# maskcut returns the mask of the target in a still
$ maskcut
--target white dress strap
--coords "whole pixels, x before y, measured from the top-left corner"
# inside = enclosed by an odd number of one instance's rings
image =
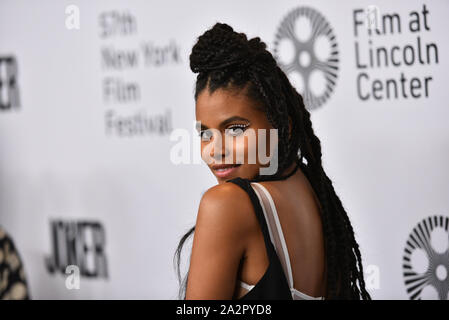
[[[293,288],[293,279],[292,272],[288,250],[274,202],[270,194],[266,188],[262,185],[256,182],[250,184],[257,186],[261,192],[255,192],[261,201],[263,210],[268,227],[270,235],[271,240],[274,245],[282,266],[287,277],[288,283],[290,288]]]
[[[324,297],[312,297],[298,290],[293,287],[293,278],[290,260],[287,246],[277,212],[275,204],[268,190],[262,185],[256,182],[252,182],[251,185],[258,198],[262,208],[269,232],[270,239],[273,244],[282,267],[286,275],[292,296],[294,300],[308,299],[309,300],[324,300]],[[255,285],[250,285],[240,280],[240,286],[248,290],[253,289]]]
[[[243,281],[239,281],[240,286],[244,288],[248,291],[249,291],[256,286],[254,285],[250,285]]]

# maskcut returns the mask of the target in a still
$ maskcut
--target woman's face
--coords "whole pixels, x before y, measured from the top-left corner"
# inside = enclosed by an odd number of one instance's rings
[[[196,103],[196,113],[197,129],[201,138],[201,148],[202,158],[208,165],[220,184],[229,179],[237,177],[251,179],[258,175],[260,168],[269,166],[267,158],[271,157],[273,151],[270,146],[275,146],[273,142],[278,140],[270,139],[270,129],[274,129],[267,119],[265,112],[256,107],[262,107],[245,95],[245,90],[238,91],[219,88],[210,95],[208,87],[198,95]],[[218,164],[229,167],[221,171],[217,169]],[[265,136],[258,133],[258,129],[265,129]],[[260,148],[259,143],[265,143],[266,149]],[[264,158],[260,158],[262,153]]]

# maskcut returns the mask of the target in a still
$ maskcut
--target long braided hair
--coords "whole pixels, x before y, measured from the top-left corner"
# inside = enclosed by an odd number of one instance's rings
[[[214,26],[199,37],[190,54],[190,68],[197,75],[194,99],[207,87],[211,93],[219,88],[247,89],[245,94],[256,101],[261,102],[268,119],[274,128],[278,129],[279,142],[278,147],[279,160],[278,171],[271,176],[255,177],[252,181],[277,179],[293,161],[297,159],[300,151],[300,167],[310,182],[319,200],[325,247],[326,263],[326,299],[372,299],[365,287],[361,254],[348,216],[343,206],[322,166],[321,142],[314,133],[309,112],[305,107],[302,97],[291,84],[286,75],[278,66],[273,56],[266,48],[266,44],[257,37],[248,40],[246,34],[235,32],[231,26],[217,22]],[[181,248],[195,229],[194,225],[180,240],[174,258],[179,283],[179,298],[184,300],[188,274],[181,282],[180,269]],[[289,134],[289,117],[291,121],[291,134]]]

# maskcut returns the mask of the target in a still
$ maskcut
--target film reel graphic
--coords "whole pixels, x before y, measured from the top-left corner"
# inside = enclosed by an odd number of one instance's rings
[[[404,251],[403,262],[403,274],[405,286],[410,299],[415,300],[420,300],[423,290],[428,286],[432,286],[436,291],[440,300],[445,300],[449,299],[449,228],[449,217],[437,216],[431,216],[423,220],[415,227],[408,237]],[[425,271],[417,271],[416,261],[413,261],[412,256],[418,250],[423,250],[428,263]],[[437,250],[432,243],[432,236],[439,227],[442,232],[445,242],[445,250]]]
[[[339,56],[338,46],[335,35],[330,25],[324,17],[317,11],[309,7],[298,7],[287,14],[280,24],[275,37],[273,52],[279,66],[288,76],[292,84],[303,97],[306,108],[309,110],[317,108],[323,105],[328,99],[334,90],[338,75]],[[291,44],[293,48],[293,54],[287,59],[283,58],[283,52],[282,43],[287,42]],[[297,30],[297,22],[302,20],[307,21],[309,25],[304,28]],[[310,30],[309,35],[303,36],[299,34],[305,29]],[[325,42],[326,50],[321,50],[316,46]],[[312,85],[313,80],[317,78],[319,85]],[[293,76],[300,80],[299,84],[295,83]],[[323,51],[327,51],[325,56],[320,56]]]

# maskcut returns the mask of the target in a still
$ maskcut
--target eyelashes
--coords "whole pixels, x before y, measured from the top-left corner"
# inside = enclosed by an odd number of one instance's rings
[[[249,125],[250,124],[239,124],[231,126],[224,131],[227,133],[229,133],[230,130],[234,130],[237,129],[238,131],[238,133],[236,134],[232,134],[230,135],[236,136],[242,134],[246,129]]]
[[[246,130],[249,125],[250,127],[250,123],[246,124],[238,124],[232,125],[229,127],[225,129],[225,133],[228,134],[230,134],[232,136],[237,136],[241,134]],[[201,130],[197,135],[203,139],[208,141],[212,135],[212,132],[208,129],[206,130]],[[232,133],[230,132],[234,130],[237,130],[237,133]],[[202,134],[207,133],[209,134],[206,137]]]

